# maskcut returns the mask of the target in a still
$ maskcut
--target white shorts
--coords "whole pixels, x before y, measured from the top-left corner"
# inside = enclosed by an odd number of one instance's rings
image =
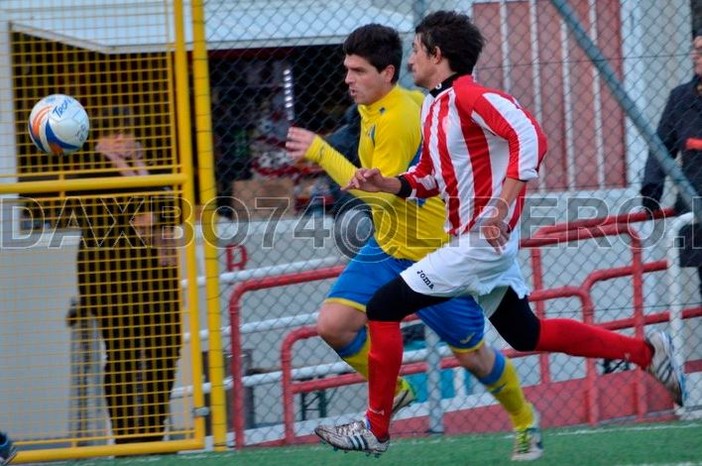
[[[481,306],[488,317],[495,311],[508,287],[512,288],[520,298],[526,296],[529,292],[517,260],[519,240],[519,231],[513,231],[506,245],[498,252],[475,232],[468,233],[454,238],[445,246],[431,253],[402,272],[401,276],[411,289],[419,293],[431,296],[451,297],[468,294],[472,295]]]

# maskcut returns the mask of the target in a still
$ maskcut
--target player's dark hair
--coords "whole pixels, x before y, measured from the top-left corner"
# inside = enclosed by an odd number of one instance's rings
[[[374,23],[356,28],[346,39],[343,45],[343,51],[345,55],[357,55],[365,59],[380,72],[390,65],[394,65],[395,71],[392,82],[397,82],[399,74],[402,58],[402,43],[398,33],[395,29]]]
[[[448,61],[451,70],[459,74],[471,74],[485,45],[485,41],[480,31],[472,22],[469,16],[458,12],[440,10],[427,15],[415,28],[415,33],[419,35],[422,44],[430,55],[435,54],[437,46]]]

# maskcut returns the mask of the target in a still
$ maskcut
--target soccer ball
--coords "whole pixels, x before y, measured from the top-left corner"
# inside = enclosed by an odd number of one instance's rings
[[[88,114],[80,103],[72,97],[64,94],[53,94],[42,99],[35,104],[29,117],[28,130],[32,142],[43,152],[58,155],[69,154],[78,150],[82,147],[88,136],[90,124]]]

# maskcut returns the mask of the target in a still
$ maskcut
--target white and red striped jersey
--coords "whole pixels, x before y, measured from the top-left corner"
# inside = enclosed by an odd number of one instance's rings
[[[506,177],[526,181],[537,177],[538,168],[547,148],[546,137],[533,116],[519,105],[515,98],[501,91],[484,87],[476,83],[470,75],[450,77],[427,95],[422,107],[423,146],[419,163],[402,176],[413,189],[409,197],[423,198],[440,195],[447,205],[446,231],[456,236],[471,229],[490,200],[499,197]],[[508,222],[512,229],[517,225],[524,203],[525,189],[509,208]]]

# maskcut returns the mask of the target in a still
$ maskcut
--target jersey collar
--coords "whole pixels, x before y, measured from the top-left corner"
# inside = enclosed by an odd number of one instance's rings
[[[377,101],[367,105],[359,105],[359,108],[363,110],[363,114],[364,113],[368,115],[379,113],[377,114],[381,114],[385,112],[388,106],[392,106],[397,99],[402,95],[399,87],[396,83],[391,90],[387,94]]]
[[[467,79],[472,80],[472,77],[469,75],[461,75],[457,73],[450,76],[439,84],[429,92],[434,97],[435,97],[442,92],[449,88],[453,85],[454,81],[461,77],[466,77]]]

